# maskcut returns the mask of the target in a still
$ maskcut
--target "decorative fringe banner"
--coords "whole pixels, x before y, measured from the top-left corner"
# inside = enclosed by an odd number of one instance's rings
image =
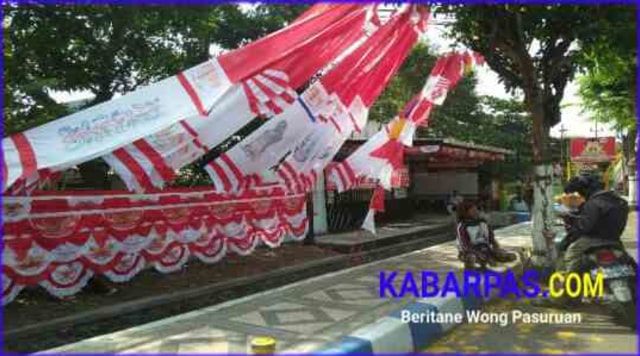
[[[176,189],[154,194],[134,195],[123,192],[82,192],[60,195],[36,191],[33,197],[4,197],[3,304],[10,303],[25,286],[39,285],[58,298],[77,294],[95,274],[102,274],[114,282],[126,282],[148,266],[162,273],[176,272],[193,256],[205,263],[215,263],[224,257],[228,250],[241,255],[249,255],[260,242],[272,247],[279,246],[286,236],[299,241],[306,236],[308,227],[305,195],[288,195],[280,188],[248,192],[234,196],[215,193],[210,190]]]

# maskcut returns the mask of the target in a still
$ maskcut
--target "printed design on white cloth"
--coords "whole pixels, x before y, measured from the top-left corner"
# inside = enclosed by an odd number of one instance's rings
[[[213,87],[218,87],[222,85],[225,80],[221,76],[216,65],[213,61],[209,61],[201,65],[193,68],[187,75],[191,84],[200,90],[204,92]]]
[[[451,83],[447,78],[440,76],[430,76],[423,90],[423,94],[427,100],[437,105],[442,105],[447,97],[447,93]]]
[[[259,116],[269,117],[277,115],[283,112],[286,107],[294,102],[297,94],[291,87],[289,83],[290,79],[285,72],[273,69],[267,69],[262,72],[243,82],[242,85],[251,110],[255,114]]]
[[[279,121],[275,128],[264,131],[266,132],[263,135],[256,138],[252,141],[248,143],[241,146],[246,155],[252,160],[257,160],[260,156],[267,148],[283,140],[288,125],[287,125],[286,121]]]
[[[293,157],[297,162],[302,163],[306,162],[314,151],[315,148],[318,144],[322,136],[318,135],[316,131],[312,131],[312,132],[308,134],[298,146],[294,149]]]
[[[160,117],[160,98],[157,97],[140,103],[134,103],[125,108],[120,107],[107,114],[99,114],[98,116],[84,120],[73,126],[69,125],[61,127],[58,132],[67,151],[74,151],[92,143],[106,140],[113,136],[118,135],[151,121],[155,120]]]
[[[72,234],[75,230],[83,216],[77,214],[61,217],[29,218],[29,224],[43,236],[49,238],[57,238],[66,237]]]
[[[177,125],[173,125],[173,126],[155,133],[145,138],[156,150],[158,152],[165,152],[174,150],[179,147],[181,151],[190,148],[188,147],[182,147],[187,143],[193,140],[192,136],[187,132],[180,130],[181,126]]]

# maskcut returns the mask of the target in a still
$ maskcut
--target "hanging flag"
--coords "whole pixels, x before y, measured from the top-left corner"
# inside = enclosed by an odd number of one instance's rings
[[[395,118],[391,123],[377,133],[342,162],[330,166],[327,170],[327,179],[329,183],[335,185],[339,192],[354,188],[362,178],[369,178],[377,181],[386,189],[391,189],[391,181],[393,172],[401,168],[404,157],[404,147],[412,145],[416,127],[426,124],[433,105],[441,105],[448,92],[459,82],[471,66],[482,63],[482,58],[473,52],[467,51],[462,53],[455,52],[442,57],[438,60],[420,93],[406,104],[400,116]]]
[[[278,172],[285,186],[289,187],[294,186],[294,191],[310,190],[317,180],[318,175],[323,173],[324,168],[329,164],[344,142],[355,132],[359,132],[366,125],[367,115],[361,116],[361,120],[351,120],[351,115],[329,115],[317,123],[317,128],[307,134],[292,152],[290,156],[278,167]],[[418,32],[425,30],[424,24],[428,18],[429,14],[423,7],[414,7],[409,9],[414,20],[416,13],[424,17],[421,21],[415,22],[421,25]],[[407,53],[402,53],[403,57],[395,61],[388,60],[395,65],[381,73],[386,73],[385,84],[398,69]],[[368,110],[381,91],[377,91],[366,103],[366,114]],[[336,81],[340,80],[339,71],[328,74],[334,76]],[[350,172],[346,171],[343,177],[348,177]],[[360,81],[358,85],[364,83]]]
[[[176,75],[104,103],[86,109],[27,131],[4,138],[2,143],[4,167],[3,178],[3,192],[19,179],[32,176],[35,171],[53,167],[64,169],[104,155],[143,137],[159,132],[182,119],[207,115],[211,108],[237,84],[242,83],[247,88],[249,79],[262,75],[271,75],[283,84],[287,84],[287,74],[275,69],[274,64],[290,59],[301,47],[305,47],[335,25],[364,13],[361,5],[334,5],[306,15],[303,19],[246,46],[200,64]],[[251,99],[257,111],[273,105],[255,93]],[[131,161],[131,155],[125,152],[120,155],[121,162]],[[135,147],[142,152],[149,147]]]
[[[357,49],[343,59],[337,66],[315,83],[298,98],[296,102],[217,159],[209,163],[206,168],[217,188],[225,191],[239,189],[247,177],[264,171],[276,165],[299,144],[307,145],[307,151],[295,151],[293,159],[306,159],[305,154],[313,149],[320,123],[324,121],[341,121],[336,118],[351,118],[354,127],[363,127],[369,107],[380,93],[407,55],[417,39],[417,34],[410,20],[412,13],[408,11],[397,16],[375,33]],[[305,185],[297,179],[296,175],[285,162],[279,169],[281,175],[288,173],[293,175],[289,184],[293,184],[300,189]]]
[[[369,231],[375,235],[376,234],[375,223],[375,216],[376,212],[384,212],[384,205],[385,191],[381,186],[377,186],[375,190],[371,199],[368,212],[362,225],[362,228]]]
[[[322,68],[364,36],[365,32],[365,22],[370,16],[372,6],[358,6],[342,12],[342,17],[309,35],[306,41],[287,49],[288,55],[270,63],[269,67],[240,82],[234,84],[216,104],[207,116],[194,116],[181,121],[155,134],[146,137],[103,157],[125,182],[130,189],[138,191],[150,190],[163,187],[166,183],[174,179],[177,170],[194,161],[230,137],[257,116],[266,118],[283,113],[285,108],[294,103],[298,96],[294,89],[298,88]],[[344,5],[316,5],[294,23],[328,12],[336,12],[335,8],[344,9]],[[262,58],[263,54],[255,53],[254,57],[246,59],[248,63]]]

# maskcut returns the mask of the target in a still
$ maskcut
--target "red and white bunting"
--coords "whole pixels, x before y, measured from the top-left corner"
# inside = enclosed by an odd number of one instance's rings
[[[348,117],[354,127],[362,127],[366,119],[368,108],[383,89],[410,51],[418,37],[411,20],[411,12],[407,11],[391,19],[355,50],[348,55],[329,72],[302,94],[294,104],[262,126],[219,158],[208,164],[206,169],[220,190],[236,190],[241,188],[246,176],[257,174],[277,165],[293,149],[292,159],[305,161],[313,150],[313,141],[322,138],[321,126],[323,122],[336,123]],[[302,175],[291,162],[285,161],[278,168],[278,172],[287,187],[294,191],[305,191],[312,183],[309,177]],[[298,145],[306,146],[304,151],[296,149]],[[353,108],[355,112],[348,112],[347,106]]]
[[[397,117],[342,162],[331,166],[327,171],[327,178],[329,182],[337,187],[338,191],[342,191],[355,188],[361,177],[368,177],[377,181],[386,189],[391,189],[391,183],[392,173],[402,166],[405,146],[411,146],[416,128],[427,123],[433,105],[441,105],[444,101],[448,92],[462,79],[466,71],[470,70],[477,64],[482,62],[482,58],[477,54],[468,51],[460,53],[456,52],[445,55],[437,61],[422,91],[406,104],[402,112],[401,117]]]
[[[248,66],[252,66],[254,61],[262,61],[272,55],[269,63],[233,84],[206,116],[181,117],[183,120],[154,135],[151,135],[103,157],[124,180],[130,189],[141,191],[159,188],[172,179],[171,171],[175,171],[194,161],[227,139],[257,116],[268,117],[280,114],[296,100],[297,94],[294,89],[298,88],[322,68],[364,36],[366,18],[372,6],[316,5],[293,24],[257,42],[266,41],[281,49],[286,55],[277,55],[270,49],[266,52],[251,52],[251,56],[243,56]],[[127,154],[128,150],[143,141],[150,149],[142,156]],[[315,24],[306,26],[303,33],[298,32],[302,23]],[[165,172],[154,179],[150,177],[157,172]],[[223,181],[219,181],[220,189],[224,189]]]
[[[323,174],[323,170],[327,167],[344,142],[349,138],[354,131],[358,132],[366,125],[368,109],[379,95],[380,91],[374,91],[374,95],[366,96],[363,101],[360,96],[356,96],[354,100],[344,113],[339,105],[333,115],[328,114],[320,115],[315,129],[307,134],[296,147],[291,154],[279,168],[279,172],[285,186],[289,187],[297,180],[302,181],[302,189],[307,191],[311,189],[317,180],[318,174]],[[385,58],[392,65],[385,71],[381,71],[384,75],[382,80],[386,83],[397,70],[404,60],[405,53],[395,51],[402,56],[397,59],[392,59],[390,55]],[[425,18],[419,24],[424,24],[429,15],[427,11],[419,11],[414,7],[407,10],[412,11],[412,20],[416,20],[414,14],[418,13]],[[341,173],[343,183],[356,178],[351,176],[352,172],[345,166]],[[333,80],[339,80],[339,72],[332,72]],[[421,27],[419,31],[424,31],[425,27]]]
[[[197,118],[201,121],[218,102],[232,94],[230,89],[247,87],[252,94],[243,100],[258,112],[266,107],[275,110],[274,105],[292,94],[293,90],[286,90],[278,95],[277,89],[270,90],[277,94],[266,101],[259,91],[269,92],[268,87],[276,88],[276,82],[287,83],[287,89],[296,88],[316,72],[317,68],[299,73],[295,62],[306,56],[303,67],[307,69],[308,63],[314,63],[318,68],[327,62],[323,49],[329,48],[329,59],[360,36],[367,9],[360,5],[344,5],[314,7],[300,19],[291,25],[243,47],[207,61],[183,72],[133,92],[32,129],[3,139],[3,193],[19,179],[31,177],[36,171],[49,168],[65,169],[109,153],[128,145],[127,149],[113,156],[110,161],[120,160],[118,168],[127,167],[129,172],[117,172],[140,179],[138,186],[154,181],[156,177],[141,178],[139,174],[152,172],[146,169],[144,160],[137,162],[136,158],[144,157],[153,163],[164,157],[163,153],[146,155],[152,151],[134,147],[131,143],[144,137],[155,134],[187,118]],[[160,180],[164,181],[172,175],[161,166]],[[188,157],[200,154],[190,141]],[[327,32],[336,31],[336,25],[342,36],[326,37]],[[292,72],[283,71],[281,67],[291,61]],[[318,53],[308,51],[314,48],[314,44],[321,48]],[[142,150],[141,155],[131,154],[135,149]],[[169,169],[176,169],[165,162]],[[218,128],[224,125],[212,125]]]

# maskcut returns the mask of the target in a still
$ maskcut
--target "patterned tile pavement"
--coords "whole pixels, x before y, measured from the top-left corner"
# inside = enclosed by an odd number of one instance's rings
[[[446,271],[460,268],[455,243],[450,242],[392,258],[313,278],[266,292],[256,294],[225,303],[106,335],[96,337],[47,351],[45,353],[77,353],[98,352],[121,353],[247,353],[250,340],[258,336],[270,336],[277,339],[277,352],[307,352],[318,349],[327,343],[337,340],[355,330],[361,328],[402,307],[415,302],[414,298],[384,299],[379,298],[379,272],[385,270],[410,270],[419,271],[425,269]],[[521,225],[498,230],[496,234],[505,248],[515,248],[529,245],[530,226],[526,224]]]

